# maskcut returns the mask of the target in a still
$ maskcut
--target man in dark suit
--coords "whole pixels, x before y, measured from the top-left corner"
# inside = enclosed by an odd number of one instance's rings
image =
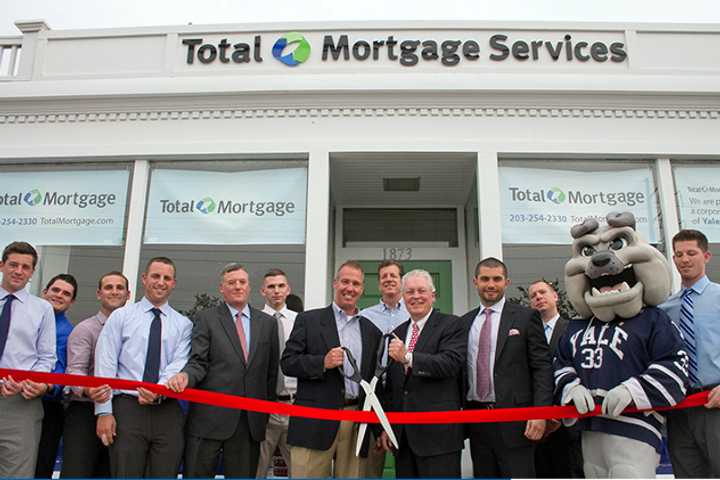
[[[464,315],[462,319],[468,333],[466,374],[467,386],[465,395],[467,409],[482,409],[545,406],[552,404],[553,383],[551,359],[539,314],[529,308],[506,301],[505,290],[510,284],[505,263],[489,256],[478,263],[473,281],[478,291],[481,305]],[[546,420],[530,420],[526,422],[510,422],[498,424],[480,423],[468,425],[474,477],[515,477],[530,478],[535,476],[534,459],[534,443],[542,438],[546,427]]]
[[[459,410],[462,405],[462,374],[466,353],[466,340],[464,327],[459,318],[434,310],[435,288],[430,274],[423,270],[414,270],[403,276],[401,287],[404,302],[411,318],[397,327],[393,332],[396,338],[391,341],[388,350],[391,361],[387,374],[385,400],[389,411],[446,411]],[[439,477],[449,478],[461,476],[461,451],[463,447],[463,427],[459,424],[444,424],[440,425],[397,425],[393,427],[400,446],[396,453],[396,474],[398,478]],[[387,433],[383,432],[378,442],[388,451],[391,447]]]
[[[284,374],[298,379],[295,405],[335,409],[357,409],[364,399],[364,393],[358,384],[343,376],[341,367],[347,376],[353,372],[341,346],[350,350],[357,361],[363,378],[369,381],[374,375],[378,347],[382,336],[380,331],[367,319],[358,315],[357,303],[363,291],[364,275],[361,264],[349,260],[340,267],[333,280],[334,298],[333,304],[325,308],[310,310],[298,315],[282,356],[281,367]],[[290,418],[287,442],[291,447],[292,476],[298,478],[334,476],[339,477],[364,477],[369,435],[365,437],[365,444],[360,458],[355,455],[357,431],[352,422],[340,422],[297,417]]]
[[[582,457],[579,431],[561,426],[560,420],[550,420],[547,426],[544,439],[538,444],[535,454],[535,462],[537,478],[584,478],[583,472]],[[528,291],[531,307],[539,313],[543,322],[544,332],[549,345],[550,353],[554,357],[558,342],[568,326],[569,320],[560,316],[557,306],[558,295],[552,285],[543,280],[538,280],[530,284]]]
[[[190,357],[185,367],[168,382],[168,387],[179,393],[188,387],[265,400],[275,400],[279,357],[278,323],[271,317],[247,305],[250,288],[248,273],[242,265],[233,262],[224,268],[219,289],[225,302],[200,312],[194,322]],[[225,477],[254,477],[257,470],[261,443],[264,439],[268,414],[192,403],[188,414],[184,472],[185,478],[214,477],[217,457],[222,449]]]

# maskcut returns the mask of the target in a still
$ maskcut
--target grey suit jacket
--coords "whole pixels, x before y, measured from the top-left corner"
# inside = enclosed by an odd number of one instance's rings
[[[279,339],[276,319],[250,306],[250,334],[249,357],[246,364],[233,318],[226,304],[204,310],[195,316],[190,357],[183,371],[189,375],[189,387],[228,394],[275,401],[279,359]],[[188,433],[194,436],[218,440],[225,440],[231,437],[235,431],[241,411],[201,404],[191,403],[187,422]],[[264,440],[268,414],[247,411],[252,438],[256,441]]]

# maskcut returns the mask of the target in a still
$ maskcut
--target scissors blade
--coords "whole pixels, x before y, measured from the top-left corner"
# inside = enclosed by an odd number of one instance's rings
[[[363,389],[366,395],[362,411],[369,411],[371,407],[371,396],[374,396],[374,391],[378,380],[375,376],[369,384],[365,379],[358,383]],[[357,440],[356,443],[356,456],[359,456],[362,445],[367,428],[367,423],[362,423],[359,427]]]
[[[375,412],[384,430],[388,435],[393,445],[397,449],[399,449],[399,445],[394,433],[394,432],[381,404],[380,403],[377,397],[374,393],[368,397],[372,408]]]

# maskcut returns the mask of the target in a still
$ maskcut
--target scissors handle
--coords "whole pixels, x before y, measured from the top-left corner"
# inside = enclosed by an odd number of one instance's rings
[[[343,367],[339,367],[342,374],[347,378],[359,384],[362,379],[361,371],[360,372],[356,361],[350,349],[341,345],[342,350],[344,351],[350,365],[353,370],[351,374],[346,374]]]

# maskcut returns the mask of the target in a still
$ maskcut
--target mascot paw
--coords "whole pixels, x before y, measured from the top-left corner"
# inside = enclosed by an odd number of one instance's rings
[[[581,384],[577,384],[568,391],[567,396],[574,405],[580,414],[585,414],[595,409],[595,403],[592,395],[588,389]]]
[[[615,387],[608,392],[602,404],[601,410],[604,415],[611,416],[619,416],[632,401],[632,397],[630,391],[626,386],[621,384]]]

